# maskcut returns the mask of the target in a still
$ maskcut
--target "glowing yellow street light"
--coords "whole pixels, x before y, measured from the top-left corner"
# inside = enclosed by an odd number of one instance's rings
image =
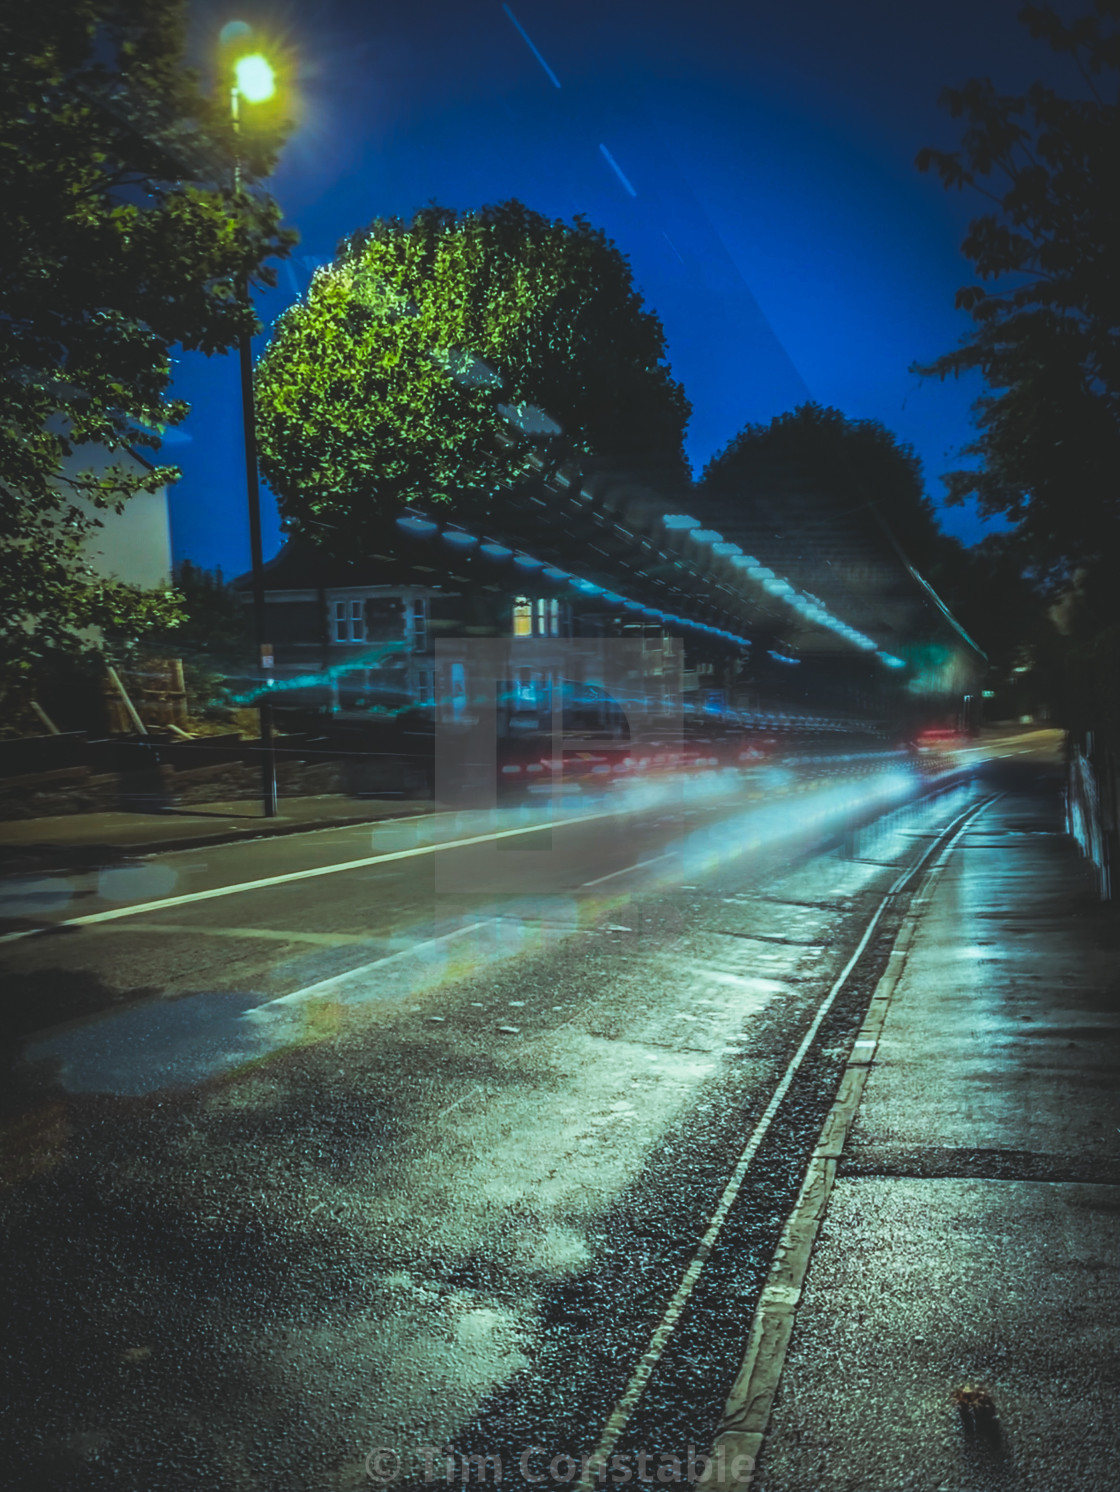
[[[237,92],[250,103],[261,103],[272,97],[275,91],[275,71],[266,58],[259,52],[240,57],[234,67]]]

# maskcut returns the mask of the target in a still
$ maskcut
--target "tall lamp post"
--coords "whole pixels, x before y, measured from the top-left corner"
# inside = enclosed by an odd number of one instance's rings
[[[258,460],[250,333],[246,330],[239,337],[239,351],[254,615],[254,626],[258,664],[262,674],[273,667],[272,647],[267,639]],[[240,106],[242,98],[251,103],[263,102],[271,97],[276,87],[273,68],[261,54],[251,54],[239,58],[234,67],[234,79],[230,93],[231,117],[235,134],[234,183],[235,196],[240,189],[240,156],[237,138],[240,128]],[[258,698],[260,740],[262,809],[265,817],[276,817],[278,810],[275,749],[269,676]],[[248,303],[249,282],[246,274],[238,287]]]

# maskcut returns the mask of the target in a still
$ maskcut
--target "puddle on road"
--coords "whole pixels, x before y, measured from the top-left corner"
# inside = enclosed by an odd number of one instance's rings
[[[199,993],[133,1006],[28,1044],[23,1053],[25,1063],[56,1062],[58,1082],[66,1091],[140,1097],[165,1089],[196,1085],[296,1044],[322,1038],[334,1032],[338,1008],[403,1001],[523,953],[538,951],[564,935],[553,928],[496,920],[464,926],[384,958],[278,998],[244,993]]]
[[[0,920],[11,921],[48,917],[69,907],[76,897],[82,894],[72,880],[58,877],[13,878],[0,885]]]
[[[108,1093],[135,1098],[164,1088],[194,1085],[260,1055],[259,1036],[244,1019],[262,999],[241,993],[201,994],[126,1009],[90,1024],[38,1041],[25,1048],[24,1061],[31,1063],[50,1061],[59,1063],[58,1081],[67,1091]]]

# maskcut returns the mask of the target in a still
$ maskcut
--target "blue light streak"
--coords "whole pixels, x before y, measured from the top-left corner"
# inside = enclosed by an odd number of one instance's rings
[[[508,5],[503,3],[502,9],[543,69],[550,80],[557,89],[561,89],[561,83]]]
[[[792,584],[741,551],[738,545],[724,539],[717,531],[697,528],[695,520],[684,514],[663,517],[663,526],[687,532],[747,573],[767,590],[810,620],[831,630],[864,652],[871,652],[882,664],[893,669],[906,668],[905,661],[879,649],[874,641],[829,614],[816,598],[798,593]],[[543,577],[555,582],[567,582],[586,596],[599,596],[607,603],[660,622],[704,633],[740,647],[751,647],[750,639],[723,628],[631,601],[592,582],[539,560],[492,540],[482,542],[468,531],[456,528],[444,528],[441,535],[449,544],[464,550],[479,544],[480,552],[497,561],[513,558],[516,566],[526,570],[539,570]],[[396,520],[399,527],[417,537],[431,537],[441,530],[439,523],[416,513],[405,513]],[[800,660],[771,653],[778,662],[797,664]]]
[[[604,144],[600,144],[599,149],[604,158],[615,173],[623,186],[632,198],[637,196],[636,190],[626,177],[610,152]]]

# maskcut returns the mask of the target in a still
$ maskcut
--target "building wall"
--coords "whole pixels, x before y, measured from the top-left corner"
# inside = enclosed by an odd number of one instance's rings
[[[278,687],[311,691],[307,702],[333,709],[365,706],[354,703],[368,697],[370,689],[395,690],[428,703],[434,690],[432,604],[447,594],[416,586],[350,586],[266,591],[266,629],[275,655],[275,681]]]
[[[127,501],[121,513],[97,510],[82,498],[73,499],[75,506],[97,518],[101,527],[90,536],[86,548],[87,559],[98,574],[148,590],[162,590],[170,587],[172,576],[172,550],[167,488],[161,487],[154,493],[140,493]],[[127,451],[113,453],[99,446],[81,446],[65,464],[64,470],[73,473],[86,470],[102,472],[114,464],[139,469],[145,464]]]

